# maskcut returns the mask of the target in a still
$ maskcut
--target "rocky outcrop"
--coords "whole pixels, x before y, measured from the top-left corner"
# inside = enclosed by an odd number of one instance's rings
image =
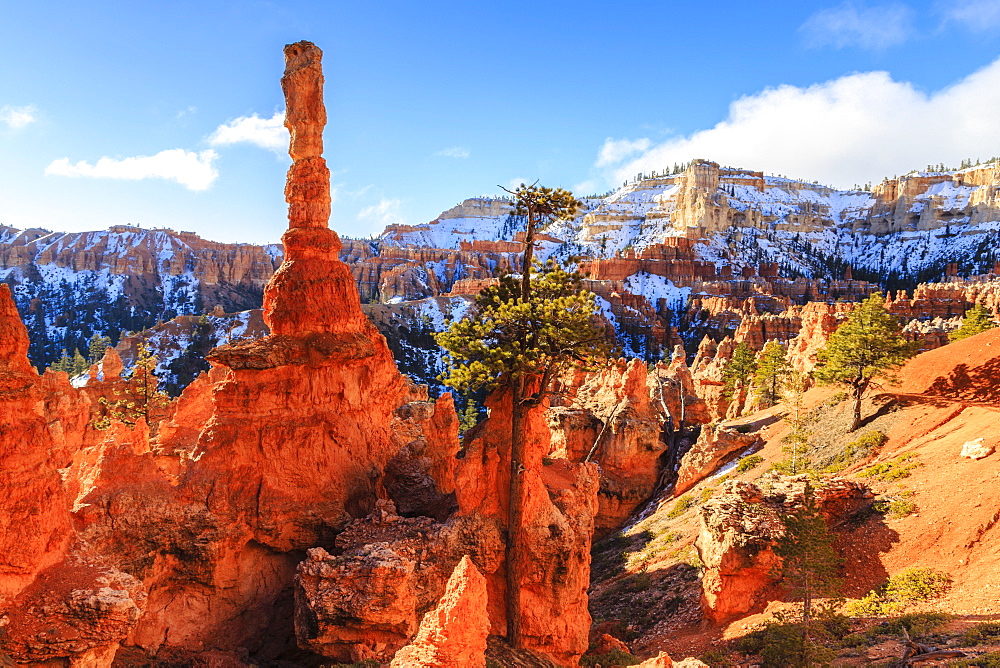
[[[738,481],[729,481],[723,485],[720,492],[701,507],[700,514],[701,529],[695,545],[705,566],[702,584],[702,607],[706,618],[714,622],[720,622],[745,614],[768,595],[767,589],[774,583],[772,571],[781,561],[773,551],[774,542],[783,533],[783,524],[775,509],[765,503],[762,492],[751,484]]]
[[[781,563],[773,548],[777,540],[785,532],[781,517],[801,506],[808,479],[805,475],[789,477],[772,474],[759,486],[739,480],[728,481],[722,485],[719,493],[702,505],[700,512],[700,531],[695,545],[705,566],[702,582],[702,607],[705,617],[712,622],[721,623],[742,616],[761,604],[776,597],[774,568]],[[815,500],[829,525],[833,525],[871,501],[872,493],[860,483],[835,479],[815,490]]]
[[[375,513],[350,525],[335,541],[340,555],[332,556],[321,547],[309,550],[307,559],[299,565],[296,577],[296,632],[300,645],[324,656],[344,661],[378,660],[387,661],[413,638],[418,630],[421,618],[430,611],[445,593],[449,577],[466,554],[483,572],[496,573],[501,567],[504,552],[501,534],[495,524],[477,517],[454,518],[444,525],[429,518],[401,518],[390,502],[381,501]]]
[[[58,562],[68,549],[71,538],[70,501],[63,487],[59,470],[67,465],[72,447],[64,433],[82,428],[80,422],[86,419],[86,407],[72,393],[65,374],[53,374],[41,379],[27,359],[28,337],[6,284],[0,284],[0,486],[4,491],[0,504],[0,606],[26,588],[40,571]],[[45,401],[48,388],[53,389],[51,401]]]
[[[594,521],[598,537],[619,526],[638,505],[646,501],[656,488],[660,475],[660,458],[667,445],[661,437],[667,417],[662,411],[662,405],[651,398],[658,393],[657,380],[648,376],[646,365],[639,360],[626,361],[622,358],[593,373],[574,373],[564,379],[558,390],[559,404],[548,409],[547,419],[552,441],[550,456],[575,461],[600,461],[601,476],[598,513]]]
[[[763,439],[756,432],[743,433],[739,429],[718,424],[707,424],[702,426],[698,439],[691,449],[683,456],[673,491],[674,497],[682,494],[711,474],[721,465],[738,454],[763,445]]]
[[[133,632],[145,608],[146,596],[140,581],[123,572],[90,564],[65,562],[42,573],[8,608],[3,649],[20,662],[41,665],[69,656],[74,657],[72,665],[101,667],[110,666],[119,647]]]
[[[444,594],[435,609],[425,615],[415,640],[397,652],[390,665],[394,668],[449,668],[453,667],[486,668],[485,654],[490,627],[487,612],[487,598],[486,581],[466,555],[456,567],[449,580]]]
[[[2,649],[21,661],[45,655],[79,662],[96,653],[111,656],[117,643],[128,642],[132,651],[187,660],[198,652],[251,653],[267,659],[291,652],[292,582],[302,550],[334,544],[334,537],[354,519],[368,515],[382,491],[381,472],[401,447],[392,430],[395,409],[411,400],[412,389],[396,369],[384,339],[364,317],[350,273],[337,257],[338,237],[325,226],[328,199],[318,141],[322,127],[317,48],[300,43],[289,48],[287,87],[294,162],[289,181],[290,222],[287,267],[272,281],[265,315],[274,333],[264,339],[237,342],[215,350],[209,376],[193,383],[170,410],[153,443],[142,419],[134,427],[113,423],[103,432],[90,423],[90,406],[119,383],[120,363],[111,352],[92,383],[78,391],[68,386],[65,374],[47,374],[40,381],[26,359],[27,337],[5,290],[0,299],[4,429],[12,430],[0,441],[6,495],[0,516],[19,525],[17,542],[4,547],[2,611],[13,617],[23,610],[44,611],[50,587],[34,577],[55,568],[67,591],[81,592],[67,611],[67,626],[48,639],[30,638],[32,631],[4,636]],[[129,585],[94,585],[118,571],[132,578]],[[70,567],[81,560],[97,560],[100,574]],[[442,435],[455,416],[428,421]],[[435,452],[444,436],[427,435],[425,449]]]
[[[529,412],[525,420],[526,444],[523,460],[523,523],[516,527],[509,526],[510,452],[511,401],[509,391],[492,394],[486,403],[491,415],[466,438],[463,454],[456,467],[456,492],[460,516],[471,516],[494,522],[520,543],[523,561],[504,566],[514,571],[520,592],[523,647],[546,656],[560,666],[573,666],[587,649],[590,615],[587,607],[590,569],[590,547],[598,501],[599,477],[595,463],[574,463],[565,459],[544,460],[550,451],[550,433],[546,423],[544,403]],[[492,633],[506,635],[506,586],[504,573],[481,568],[487,579]]]

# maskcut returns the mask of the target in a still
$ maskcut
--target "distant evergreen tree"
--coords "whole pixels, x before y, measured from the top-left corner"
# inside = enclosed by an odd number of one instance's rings
[[[769,407],[778,402],[787,377],[791,369],[790,365],[787,359],[785,346],[777,341],[771,341],[766,344],[757,361],[757,366],[753,379],[753,385],[757,399],[761,407]]]
[[[949,334],[950,341],[958,341],[980,333],[996,327],[996,324],[989,310],[979,304],[970,309],[965,313],[960,327]]]
[[[809,469],[810,463],[805,456],[809,443],[810,432],[807,427],[806,417],[803,413],[804,405],[804,394],[809,385],[809,375],[799,372],[789,372],[784,385],[787,389],[786,404],[789,410],[786,420],[790,424],[789,432],[781,439],[783,451],[791,455],[791,460],[782,468],[785,472],[795,475]]]
[[[88,342],[88,360],[90,364],[97,364],[102,360],[107,348],[111,346],[111,338],[107,336],[103,336],[95,332]]]
[[[757,369],[757,363],[756,356],[752,348],[745,341],[739,343],[734,349],[732,355],[723,370],[722,377],[724,385],[724,397],[731,398],[743,388],[749,385]]]
[[[62,348],[60,357],[48,367],[50,369],[54,371],[65,372],[69,373],[72,367],[72,360],[68,355],[66,350]]]
[[[168,382],[164,383],[164,389],[170,396],[177,396],[203,371],[207,371],[210,367],[205,355],[214,347],[215,342],[211,335],[212,328],[207,316],[201,315],[192,330],[190,342],[181,353],[166,366],[173,378]]]
[[[75,377],[87,372],[89,365],[87,361],[80,352],[80,350],[76,349],[73,356],[69,372],[71,377]]]

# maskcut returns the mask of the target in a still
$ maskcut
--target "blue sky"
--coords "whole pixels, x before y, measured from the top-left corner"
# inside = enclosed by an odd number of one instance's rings
[[[580,195],[608,190],[632,175],[698,157],[845,187],[937,163],[1000,154],[1000,0],[909,2],[566,2],[254,2],[132,0],[127,2],[7,3],[0,29],[0,225],[86,231],[123,223],[187,230],[221,241],[276,242],[285,226],[283,137],[280,133],[282,45],[303,38],[324,49],[329,122],[325,140],[336,194],[330,226],[349,236],[375,235],[388,223],[425,223],[466,197],[493,192],[519,179],[572,188]]]

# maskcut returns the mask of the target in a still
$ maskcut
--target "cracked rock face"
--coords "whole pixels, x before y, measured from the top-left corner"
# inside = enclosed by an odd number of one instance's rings
[[[445,668],[451,666],[461,666],[471,668],[486,668],[485,654],[490,627],[487,613],[487,594],[486,581],[468,556],[464,556],[456,567],[448,581],[445,591],[436,607],[424,616],[417,635],[411,643],[397,652],[390,665],[395,668]]]
[[[773,570],[781,561],[773,550],[777,540],[783,535],[784,527],[781,517],[801,506],[808,477],[804,475],[787,477],[775,474],[761,480],[766,490],[751,483],[740,481],[729,481],[723,484],[718,494],[700,508],[700,532],[695,545],[705,566],[705,572],[702,583],[702,607],[706,618],[718,624],[743,615],[775,595]],[[829,525],[861,508],[873,495],[864,485],[851,481],[835,479],[815,492],[815,499]]]

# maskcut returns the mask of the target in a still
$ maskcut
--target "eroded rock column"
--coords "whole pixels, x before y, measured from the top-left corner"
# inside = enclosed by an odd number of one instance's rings
[[[330,175],[324,158],[322,134],[326,123],[326,113],[323,97],[322,51],[311,42],[301,41],[284,48],[286,67],[281,83],[286,102],[285,126],[290,130],[289,153],[293,163],[288,172],[285,193],[289,208],[289,228],[282,238],[286,258],[266,287],[264,295],[264,318],[272,333],[280,335],[301,336],[318,333],[346,333],[363,331],[367,323],[361,311],[357,288],[349,269],[338,259],[341,243],[337,233],[327,227],[330,214]]]

